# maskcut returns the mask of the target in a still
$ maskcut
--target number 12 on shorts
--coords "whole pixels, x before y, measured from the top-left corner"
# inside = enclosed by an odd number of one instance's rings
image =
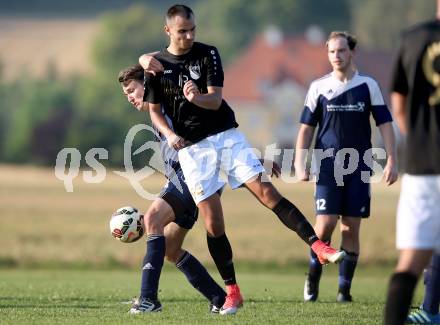
[[[323,210],[327,209],[326,208],[326,200],[324,199],[317,199],[316,202],[316,208],[318,211]]]

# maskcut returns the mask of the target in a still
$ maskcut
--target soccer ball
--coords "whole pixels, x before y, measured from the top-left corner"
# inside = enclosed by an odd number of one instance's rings
[[[144,232],[144,228],[142,222],[143,216],[139,214],[137,209],[132,207],[127,206],[119,209],[114,213],[112,215],[110,221],[110,231],[113,237],[118,240],[122,242],[127,243],[135,242],[143,236]]]

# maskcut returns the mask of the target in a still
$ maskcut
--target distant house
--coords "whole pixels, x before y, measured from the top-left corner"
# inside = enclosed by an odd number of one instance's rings
[[[225,70],[225,86],[223,92],[224,98],[231,104],[235,111],[241,128],[255,148],[262,150],[269,144],[276,143],[278,148],[293,148],[299,120],[307,90],[312,81],[331,71],[331,67],[327,59],[324,36],[316,27],[311,29],[304,35],[284,39],[280,32],[272,28],[262,35],[258,36],[250,46],[231,64]],[[362,50],[362,44],[360,44],[355,61],[361,73],[372,75],[381,84],[386,99],[388,95],[387,90],[389,84],[390,68],[392,56],[388,53],[369,52]]]

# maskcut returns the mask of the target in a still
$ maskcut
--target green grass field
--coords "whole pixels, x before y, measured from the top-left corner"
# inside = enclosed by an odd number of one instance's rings
[[[386,269],[376,268],[360,269],[352,292],[356,301],[351,304],[339,304],[335,303],[337,277],[334,266],[328,266],[321,285],[320,301],[316,303],[302,303],[302,294],[304,276],[302,270],[290,270],[290,272],[260,271],[254,272],[237,270],[238,275],[245,301],[244,306],[235,317],[208,314],[208,303],[186,281],[183,275],[171,268],[167,267],[161,278],[160,298],[163,305],[162,313],[132,316],[127,314],[130,305],[123,304],[138,293],[139,273],[132,270],[115,270],[111,271],[95,270],[82,271],[60,270],[0,270],[0,324],[30,323],[47,324],[120,324],[124,323],[203,324],[209,323],[264,324],[381,324],[387,278],[383,273]]]
[[[165,309],[160,314],[131,317],[127,315],[128,305],[121,303],[138,294],[140,275],[138,271],[146,247],[143,241],[132,244],[122,244],[111,238],[108,226],[109,215],[118,207],[130,204],[145,211],[150,203],[137,195],[128,182],[109,171],[106,180],[99,184],[85,184],[80,175],[75,181],[73,194],[66,192],[62,182],[55,178],[53,170],[2,165],[0,169],[0,203],[2,210],[0,221],[0,324],[31,323],[60,324],[144,323],[148,322],[184,324],[214,323],[335,324],[380,324],[387,282],[397,255],[394,245],[395,235],[395,209],[398,197],[399,184],[389,188],[381,184],[373,184],[372,217],[363,223],[361,232],[362,252],[352,291],[355,301],[352,305],[339,305],[335,303],[337,284],[337,266],[327,266],[322,282],[319,304],[305,304],[301,301],[309,249],[292,233],[286,230],[272,213],[262,208],[246,190],[225,191],[223,198],[227,232],[233,247],[238,279],[245,297],[245,306],[236,317],[222,317],[207,313],[208,304],[186,281],[182,275],[167,263],[161,279],[160,297]],[[277,179],[276,184],[282,193],[297,204],[309,217],[313,215],[313,184],[289,184]],[[187,237],[184,247],[212,268],[212,263],[207,250],[203,224],[199,221]],[[144,181],[144,187],[157,192],[163,184],[162,177],[150,177]],[[420,285],[414,305],[420,302],[423,289]],[[339,234],[332,239],[335,246],[339,246]],[[217,272],[211,268],[211,273],[219,280]]]

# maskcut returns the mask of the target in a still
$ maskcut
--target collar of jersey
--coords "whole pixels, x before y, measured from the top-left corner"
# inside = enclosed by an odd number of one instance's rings
[[[177,55],[173,54],[172,53],[168,51],[167,47],[166,46],[163,50],[164,54],[173,58],[181,59],[186,57],[190,55],[192,52],[193,51],[195,42],[194,43],[190,50],[186,53],[181,55]]]
[[[334,72],[333,70],[330,74],[332,78],[341,84],[347,85],[349,84],[356,79],[359,75],[358,69],[357,71],[356,69],[352,77],[352,78],[345,82],[340,80],[334,76]]]

